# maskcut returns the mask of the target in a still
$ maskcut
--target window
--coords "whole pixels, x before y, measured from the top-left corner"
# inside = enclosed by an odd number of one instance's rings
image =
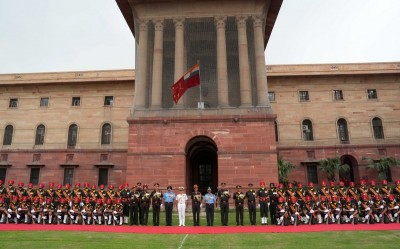
[[[6,180],[5,182],[7,168],[0,168],[0,180],[4,181],[3,182],[3,183],[6,182]]]
[[[278,126],[276,121],[274,122],[275,128],[275,137],[277,143],[279,139],[278,136]]]
[[[309,95],[308,91],[299,91],[299,100],[302,101],[309,101]]]
[[[39,182],[40,168],[31,168],[30,176],[30,180],[29,182],[35,185],[38,185]]]
[[[35,145],[42,145],[44,144],[45,132],[45,127],[44,125],[40,125],[37,127],[35,141]]]
[[[342,90],[333,90],[334,100],[343,100],[343,94]]]
[[[376,89],[368,89],[367,92],[367,98],[370,99],[377,99],[377,93]]]
[[[47,97],[42,97],[40,100],[40,107],[48,107],[49,103],[49,98]]]
[[[80,97],[72,97],[72,106],[80,106]]]
[[[114,100],[113,96],[105,96],[104,102],[104,106],[112,106],[113,104],[113,100]]]
[[[102,185],[108,185],[108,168],[99,168],[99,170],[98,185],[104,184]]]
[[[73,178],[74,172],[74,168],[65,168],[64,171],[63,185],[67,184],[68,182],[71,186],[73,183]]]
[[[9,102],[9,108],[17,108],[18,106],[18,99],[16,98],[11,98]]]
[[[75,124],[73,124],[69,126],[68,137],[68,148],[75,148],[77,142],[77,138],[78,126]]]
[[[11,125],[7,125],[4,132],[3,143],[3,145],[10,145],[12,144],[13,132],[13,126]]]
[[[349,139],[348,132],[347,123],[345,119],[342,118],[337,121],[337,123],[339,139],[342,144],[346,144],[349,143]]]
[[[310,120],[306,119],[302,122],[302,123],[303,141],[312,141],[313,139],[313,133],[312,122]]]
[[[307,172],[308,182],[313,182],[314,184],[318,184],[318,178],[317,169],[317,165],[315,164],[308,164],[307,167]]]
[[[268,92],[268,98],[270,102],[275,102],[275,92]]]
[[[111,125],[107,123],[102,126],[101,144],[110,144],[111,142]]]
[[[381,119],[376,117],[372,119],[373,131],[375,139],[384,139],[384,133]]]

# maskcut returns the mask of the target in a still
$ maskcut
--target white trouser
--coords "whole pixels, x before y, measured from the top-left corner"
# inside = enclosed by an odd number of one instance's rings
[[[185,214],[186,204],[178,204],[178,209],[179,221],[179,225],[185,225]]]

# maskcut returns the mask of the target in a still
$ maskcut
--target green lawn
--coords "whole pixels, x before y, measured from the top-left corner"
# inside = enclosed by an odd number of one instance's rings
[[[0,242],[1,248],[13,249],[58,248],[72,248],[76,249],[85,248],[146,248],[150,249],[157,248],[240,248],[248,249],[261,248],[272,248],[276,249],[285,248],[322,248],[326,249],[331,248],[383,248],[387,249],[394,248],[398,248],[400,241],[400,231],[363,231],[341,232],[301,233],[294,233],[280,234],[276,233],[260,234],[221,234],[199,235],[172,235],[160,234],[156,235],[144,234],[113,233],[91,232],[81,232],[49,231],[41,232],[13,231],[13,232],[0,232]]]

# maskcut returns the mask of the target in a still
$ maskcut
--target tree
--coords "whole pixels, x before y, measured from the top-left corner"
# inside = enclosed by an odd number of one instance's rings
[[[278,170],[279,182],[283,183],[285,186],[288,182],[288,175],[294,168],[295,170],[295,165],[294,165],[289,162],[283,160],[281,156],[279,156],[278,159]]]
[[[320,160],[319,163],[319,170],[326,173],[328,181],[335,181],[336,175],[337,173],[341,173],[341,174],[349,172],[350,168],[350,166],[346,164],[341,164],[339,157],[334,157],[336,158],[325,158]]]
[[[379,160],[374,160],[371,158],[367,157],[363,157],[363,161],[364,160],[370,161],[366,168],[374,170],[378,172],[378,179],[381,180],[385,179],[387,180],[392,180],[387,178],[391,177],[386,173],[390,172],[391,167],[394,166],[399,166],[400,164],[400,160],[398,160],[393,157],[384,157],[377,159]]]

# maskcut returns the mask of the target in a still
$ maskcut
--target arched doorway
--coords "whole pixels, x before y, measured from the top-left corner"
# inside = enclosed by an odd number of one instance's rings
[[[354,182],[357,177],[357,179],[359,178],[358,176],[357,165],[358,167],[357,161],[353,156],[349,155],[343,155],[341,158],[341,163],[349,165],[350,169],[350,171],[346,173],[342,174],[339,174],[339,176],[340,180],[345,182],[345,183],[347,186],[349,182],[352,181]]]
[[[209,186],[215,191],[218,185],[218,162],[217,147],[213,140],[205,136],[198,136],[191,139],[188,143],[186,147],[187,162],[186,163],[186,173],[187,171],[186,181],[188,185],[187,188],[190,192],[194,184],[199,185],[199,191],[205,194]]]

